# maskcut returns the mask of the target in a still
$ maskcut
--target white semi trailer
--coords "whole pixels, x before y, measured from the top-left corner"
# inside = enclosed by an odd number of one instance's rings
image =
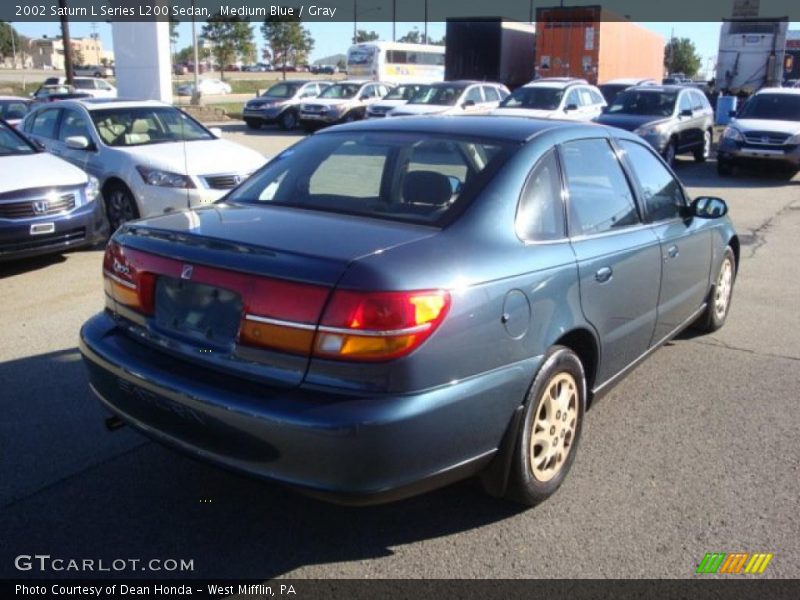
[[[755,18],[741,18],[722,21],[716,72],[716,88],[724,95],[748,96],[763,87],[780,86],[782,81],[788,18],[775,19]]]

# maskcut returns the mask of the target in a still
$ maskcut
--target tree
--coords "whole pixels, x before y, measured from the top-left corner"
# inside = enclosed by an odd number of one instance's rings
[[[300,20],[296,17],[288,16],[268,17],[261,26],[261,31],[270,49],[274,64],[281,65],[284,79],[286,78],[286,67],[290,64],[297,65],[306,64],[308,56],[314,46],[314,41],[309,31],[301,25]]]
[[[429,44],[444,45],[445,43],[444,35],[441,40],[433,41],[429,35],[427,36],[416,27],[415,27],[404,35],[397,39],[398,42],[420,44]]]
[[[366,42],[375,41],[379,39],[379,34],[373,31],[368,31],[359,29],[353,42],[354,43],[359,43]]]
[[[81,49],[77,45],[73,45],[72,50],[73,64],[76,66],[83,66],[85,63],[85,58],[83,53]]]
[[[21,37],[12,25],[6,22],[0,21],[0,59],[13,56],[14,50],[15,49],[19,50],[22,45]]]
[[[695,45],[691,39],[687,38],[671,38],[665,49],[664,64],[669,73],[681,73],[690,78],[696,75],[702,64],[702,60],[696,49]]]
[[[254,51],[253,32],[247,20],[236,17],[224,17],[217,15],[208,19],[202,30],[201,37],[211,45],[210,51],[219,66],[221,78],[224,78],[224,71],[226,66],[235,62],[238,56],[250,56]]]

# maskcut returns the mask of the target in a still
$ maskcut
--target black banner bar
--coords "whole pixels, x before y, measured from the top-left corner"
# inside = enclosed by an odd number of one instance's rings
[[[675,22],[714,22],[735,16],[757,16],[765,18],[787,18],[795,21],[800,20],[800,3],[796,0],[720,0],[671,0],[665,3],[646,0],[581,0],[561,2],[556,0],[272,0],[65,0],[67,15],[71,21],[97,22],[108,21],[196,20],[201,22],[215,16],[241,17],[258,23],[269,17],[293,17],[308,22],[350,22],[354,20],[362,22],[441,22],[454,17],[501,17],[526,22],[535,18],[536,9],[563,5],[569,7],[602,6],[605,20],[617,20]],[[59,20],[61,8],[57,0],[1,0],[0,5],[0,21],[54,22]]]

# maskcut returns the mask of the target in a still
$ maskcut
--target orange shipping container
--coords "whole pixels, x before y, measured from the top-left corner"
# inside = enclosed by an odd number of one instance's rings
[[[536,39],[537,75],[543,77],[582,77],[595,84],[618,78],[652,78],[659,82],[664,74],[663,64],[665,41],[663,37],[637,24],[620,18],[599,6],[567,7],[538,8],[536,14]]]

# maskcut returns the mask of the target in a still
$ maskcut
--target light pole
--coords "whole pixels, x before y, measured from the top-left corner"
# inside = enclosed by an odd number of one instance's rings
[[[423,43],[428,44],[428,0],[425,0],[424,5],[424,36]]]
[[[196,23],[194,13],[194,0],[192,0],[192,6],[193,10],[191,26],[193,50],[193,90],[190,103],[196,105],[200,105],[199,78],[199,57],[198,44],[196,32]]]
[[[9,22],[9,27],[12,46],[13,66],[15,70],[17,67],[17,62],[16,49],[15,40],[16,32]]]
[[[396,40],[396,0],[392,0],[392,41],[395,42]]]

